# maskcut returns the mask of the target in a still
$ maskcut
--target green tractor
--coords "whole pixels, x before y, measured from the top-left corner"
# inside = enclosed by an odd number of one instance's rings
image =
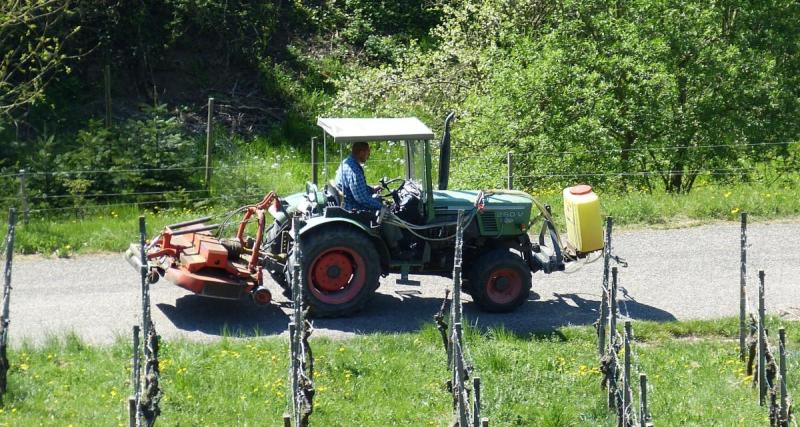
[[[433,176],[433,132],[416,118],[319,118],[317,124],[323,129],[324,165],[328,164],[329,145],[390,141],[403,143],[405,150],[405,176],[380,179],[380,185],[387,190],[383,197],[386,208],[378,212],[351,212],[342,208],[343,194],[334,181],[317,184],[316,147],[312,156],[312,182],[307,183],[305,191],[279,199],[279,209],[270,209],[275,222],[268,228],[261,251],[261,265],[288,294],[294,238],[301,240],[304,293],[313,315],[320,317],[344,316],[362,309],[377,290],[380,278],[392,273],[400,273],[398,283],[413,284],[408,278],[409,274],[451,276],[453,269],[456,226],[459,211],[463,211],[463,241],[464,289],[481,309],[491,312],[510,312],[528,299],[533,273],[563,271],[567,262],[603,247],[598,199],[587,185],[565,190],[565,195],[574,198],[565,204],[570,242],[563,246],[553,224],[549,206],[543,206],[527,193],[510,190],[449,190],[448,183],[450,164],[450,114],[445,121],[444,132],[439,148],[438,178]],[[541,231],[533,242],[527,232],[540,216],[543,221]],[[297,219],[297,230],[292,229],[293,218]]]

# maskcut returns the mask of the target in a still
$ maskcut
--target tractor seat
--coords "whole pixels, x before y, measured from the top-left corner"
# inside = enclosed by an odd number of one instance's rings
[[[344,204],[344,194],[342,190],[337,186],[334,180],[330,180],[328,184],[327,183],[325,187],[326,201],[328,206],[333,206],[342,207]]]

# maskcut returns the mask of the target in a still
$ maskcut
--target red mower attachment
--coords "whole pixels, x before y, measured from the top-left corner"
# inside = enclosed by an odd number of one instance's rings
[[[264,305],[271,303],[272,294],[263,284],[262,269],[259,263],[259,252],[266,225],[265,210],[274,205],[276,209],[280,209],[278,198],[274,192],[270,192],[257,204],[244,206],[231,213],[228,217],[244,211],[243,217],[239,223],[236,236],[232,239],[222,239],[215,236],[211,231],[220,229],[220,224],[204,225],[213,217],[206,217],[167,226],[158,236],[147,244],[145,249],[151,283],[154,283],[162,276],[176,285],[202,296],[226,299],[239,299],[249,294],[257,304]],[[126,260],[138,271],[141,267],[140,261],[141,257],[139,245],[131,244],[125,255]],[[249,239],[245,240],[244,233],[247,225],[255,215],[257,228],[255,240]]]

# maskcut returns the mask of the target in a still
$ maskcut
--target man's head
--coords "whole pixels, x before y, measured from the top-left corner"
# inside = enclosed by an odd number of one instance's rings
[[[353,158],[357,160],[359,163],[364,164],[369,159],[370,153],[370,148],[368,142],[355,142],[352,146],[352,151],[351,151]]]

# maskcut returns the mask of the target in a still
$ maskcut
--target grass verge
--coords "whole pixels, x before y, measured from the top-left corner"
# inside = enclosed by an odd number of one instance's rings
[[[320,426],[371,426],[383,425],[446,426],[451,416],[450,398],[445,388],[448,372],[438,332],[429,324],[416,333],[368,335],[346,340],[311,339],[316,361],[316,396],[312,423]],[[497,426],[591,426],[614,424],[611,412],[605,406],[605,394],[600,388],[594,330],[590,327],[567,327],[554,332],[522,337],[501,329],[467,332],[467,347],[483,381],[484,414]],[[759,406],[757,395],[737,358],[736,319],[664,323],[636,322],[635,365],[650,376],[650,407],[657,425],[711,426],[766,425],[767,411]],[[246,339],[225,338],[210,345],[178,340],[162,344],[163,415],[158,420],[164,425],[278,425],[287,405],[288,348],[285,339],[259,337]],[[125,339],[110,347],[89,347],[72,335],[39,346],[23,345],[11,350],[10,389],[0,413],[0,425],[126,425],[126,401],[130,388],[129,351]],[[800,322],[783,322],[788,332],[790,392],[796,396],[800,390],[800,378],[792,374],[800,371]]]

